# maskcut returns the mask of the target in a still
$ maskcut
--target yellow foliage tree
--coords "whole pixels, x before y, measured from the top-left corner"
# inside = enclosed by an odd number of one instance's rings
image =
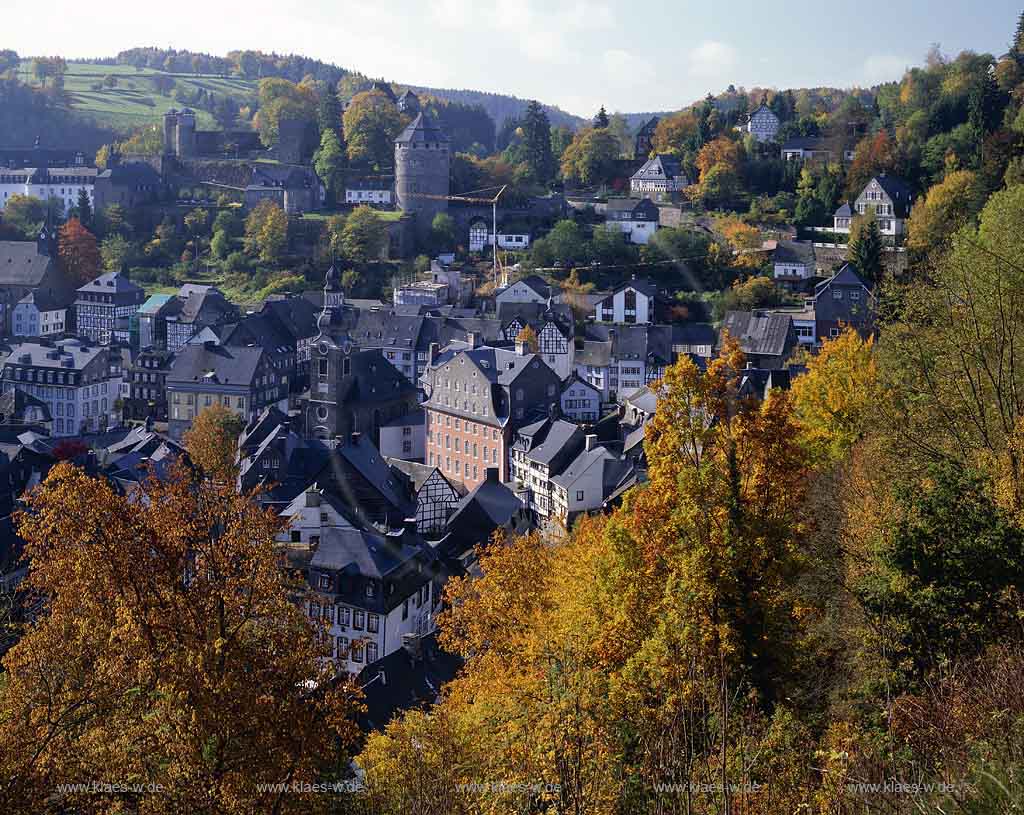
[[[18,525],[32,563],[25,590],[46,599],[45,607],[3,661],[4,682],[0,684],[0,811],[13,813],[50,811],[179,813],[326,812],[325,795],[302,791],[345,758],[342,750],[355,738],[356,687],[323,667],[327,652],[310,623],[290,598],[273,547],[282,522],[233,490],[194,480],[183,467],[162,481],[146,480],[133,495],[120,496],[106,483],[65,462],[54,467],[46,481],[32,493]],[[62,784],[85,786],[57,793]]]
[[[216,404],[202,410],[193,421],[192,426],[184,435],[183,441],[193,463],[197,465],[203,473],[222,483],[233,482],[237,472],[236,459],[238,438],[244,427],[244,422],[240,416],[224,405]]]

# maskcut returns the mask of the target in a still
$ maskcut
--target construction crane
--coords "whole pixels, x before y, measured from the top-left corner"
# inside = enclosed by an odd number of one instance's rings
[[[471,203],[490,204],[492,208],[492,270],[496,286],[498,281],[498,269],[499,265],[497,247],[497,221],[496,217],[498,200],[506,190],[508,185],[503,185],[492,198],[475,197],[469,194],[459,195],[439,195],[423,193],[409,193],[407,197],[431,200],[439,200]],[[490,188],[485,188],[481,190],[470,192],[483,192]]]

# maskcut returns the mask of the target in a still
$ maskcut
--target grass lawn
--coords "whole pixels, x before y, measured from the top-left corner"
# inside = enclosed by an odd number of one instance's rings
[[[137,71],[133,66],[80,63],[70,63],[64,78],[64,86],[73,110],[99,123],[127,131],[140,125],[159,123],[167,110],[185,106],[170,95],[164,96],[157,91],[152,80],[158,76],[168,77],[190,94],[201,88],[217,96],[228,95],[240,99],[255,99],[258,85],[254,81],[210,75],[175,74],[147,69]],[[201,129],[219,129],[212,116],[205,111],[196,110],[197,127]],[[39,84],[32,74],[32,60],[24,60],[19,67],[19,79],[30,84]],[[111,75],[118,78],[118,87],[93,90],[92,85]]]

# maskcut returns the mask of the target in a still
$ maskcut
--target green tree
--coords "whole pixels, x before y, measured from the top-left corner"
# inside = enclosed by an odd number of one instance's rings
[[[381,254],[388,244],[388,232],[386,223],[369,206],[359,206],[345,220],[341,238],[342,249],[347,257],[356,262],[364,263],[379,259]]]
[[[100,247],[100,254],[102,259],[103,269],[109,272],[120,270],[131,261],[134,249],[133,245],[120,234],[114,233],[103,240]]]
[[[328,190],[329,201],[336,202],[342,185],[345,166],[345,155],[335,130],[326,129],[322,131],[320,145],[314,156],[314,167],[318,176],[324,183]]]
[[[93,217],[92,204],[89,195],[83,187],[79,192],[77,199],[77,203],[76,207],[79,220],[87,227],[91,227]]]
[[[214,256],[221,260],[226,259],[231,250],[232,243],[231,239],[224,230],[217,230],[214,233],[210,246]]]
[[[557,262],[570,265],[580,260],[585,256],[586,248],[586,242],[581,230],[575,221],[567,219],[557,222],[549,234],[535,243],[533,254],[534,262],[538,265],[546,265],[550,262]]]
[[[567,180],[575,181],[585,186],[595,186],[610,182],[614,176],[619,155],[619,143],[616,137],[606,129],[588,128],[578,133],[562,155],[561,166],[562,175]]]
[[[542,185],[547,183],[554,177],[555,165],[552,150],[550,122],[544,108],[534,99],[528,104],[521,125],[526,163],[533,178]]]
[[[46,207],[40,199],[31,196],[15,193],[7,201],[3,212],[4,222],[18,231],[24,240],[32,240],[36,239],[44,227],[46,220]]]
[[[446,213],[437,213],[434,218],[431,227],[430,241],[436,254],[454,250],[456,246],[456,224],[454,218]]]
[[[851,228],[848,255],[849,260],[863,280],[870,285],[880,282],[882,278],[883,268],[882,256],[883,250],[882,238],[877,221],[872,212],[865,216],[857,219]]]
[[[251,211],[246,221],[246,249],[251,254],[257,254],[264,263],[273,263],[277,261],[287,244],[288,219],[285,213],[276,203],[264,199]]]
[[[401,129],[403,122],[401,115],[385,94],[378,90],[355,94],[342,117],[349,160],[354,163],[366,163],[380,168],[393,165],[394,141]]]
[[[602,105],[593,120],[593,128],[607,128],[609,125],[609,118],[604,106]]]
[[[318,124],[321,135],[326,131],[332,132],[341,139],[342,109],[340,101],[333,87],[328,83],[320,83],[318,90]]]
[[[262,143],[269,147],[278,144],[280,122],[285,119],[301,121],[311,126],[315,124],[317,117],[317,100],[315,91],[306,84],[296,84],[280,78],[261,79],[259,85],[259,109],[257,119],[257,125]]]

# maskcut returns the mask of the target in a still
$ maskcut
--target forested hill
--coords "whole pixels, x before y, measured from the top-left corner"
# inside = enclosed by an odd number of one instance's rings
[[[428,94],[449,101],[469,105],[478,105],[483,108],[499,128],[508,119],[517,119],[521,117],[530,101],[509,95],[462,89],[441,89],[422,86],[411,86],[416,93]],[[543,105],[552,127],[564,126],[574,130],[585,124],[586,120],[553,106]]]

